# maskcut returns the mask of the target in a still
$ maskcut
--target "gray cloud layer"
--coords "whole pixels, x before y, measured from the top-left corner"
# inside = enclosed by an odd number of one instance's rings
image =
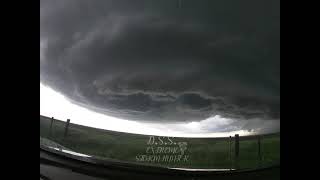
[[[40,60],[41,82],[62,93],[75,103],[106,114],[123,118],[144,121],[199,121],[214,115],[241,120],[253,119],[268,120],[280,120],[280,13],[278,1],[245,1],[240,2],[232,1],[183,1],[182,8],[178,8],[177,1],[107,1],[85,1],[80,0],[58,1],[42,0],[40,10]]]

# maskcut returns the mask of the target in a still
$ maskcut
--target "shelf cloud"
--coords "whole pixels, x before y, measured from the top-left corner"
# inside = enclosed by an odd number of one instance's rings
[[[58,1],[41,0],[40,8],[40,82],[63,94],[72,102],[88,109],[111,116],[132,120],[146,122],[185,122],[200,121],[216,116],[231,119],[235,122],[249,122],[244,124],[247,129],[257,128],[262,124],[270,124],[271,129],[279,129],[280,112],[280,2],[271,0],[261,1],[230,2],[204,1],[169,1],[141,1],[137,2],[129,1],[88,1],[80,0]]]

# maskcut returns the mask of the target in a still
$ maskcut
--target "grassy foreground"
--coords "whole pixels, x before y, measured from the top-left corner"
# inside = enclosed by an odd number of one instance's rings
[[[260,166],[266,166],[274,164],[280,164],[280,134],[265,135],[261,137],[261,158],[259,161],[257,137],[255,136],[240,137],[240,144],[239,157],[236,162],[234,155],[234,139],[224,138],[193,138],[163,137],[132,134],[98,129],[83,126],[70,123],[68,134],[64,138],[65,122],[57,120],[53,122],[51,134],[50,129],[51,118],[40,116],[40,142],[45,142],[41,139],[47,139],[51,142],[54,142],[73,151],[102,158],[110,158],[127,161],[142,163],[153,164],[170,167],[191,168],[201,168],[228,169],[237,167],[241,169],[252,168],[256,168]]]

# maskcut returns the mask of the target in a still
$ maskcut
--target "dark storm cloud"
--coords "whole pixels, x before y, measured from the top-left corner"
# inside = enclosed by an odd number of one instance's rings
[[[70,1],[41,1],[40,14],[40,46],[41,82],[64,94],[73,102],[94,110],[100,112],[119,117],[144,121],[199,121],[214,115],[241,120],[259,119],[264,120],[280,120],[280,14],[278,1],[246,1],[236,2],[221,1],[217,2],[209,1],[182,1],[182,6],[178,5],[177,1],[96,1],[68,0]]]

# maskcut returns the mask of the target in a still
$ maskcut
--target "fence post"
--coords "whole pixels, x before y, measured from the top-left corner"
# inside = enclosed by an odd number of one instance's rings
[[[258,135],[258,155],[259,167],[261,164],[261,159],[262,161],[261,154],[261,137],[262,136]]]
[[[239,134],[235,134],[235,165],[236,169],[238,169],[238,165],[239,151]]]
[[[68,128],[70,123],[70,119],[67,119],[66,126],[65,127],[64,138],[66,138],[68,132]]]
[[[50,127],[49,134],[50,139],[52,136],[52,127],[54,119],[54,117],[51,117]]]
[[[232,141],[232,138],[233,137],[229,136],[229,156],[230,166],[230,170],[232,170],[233,166],[232,154],[231,145]]]

